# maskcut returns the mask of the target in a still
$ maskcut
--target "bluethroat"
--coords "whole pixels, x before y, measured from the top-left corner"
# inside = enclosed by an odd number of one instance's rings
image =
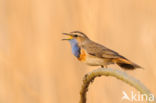
[[[68,40],[70,43],[72,50],[73,55],[80,61],[92,66],[96,66],[107,67],[107,65],[112,64],[116,64],[122,68],[124,69],[131,70],[135,69],[136,68],[140,68],[142,67],[134,63],[118,53],[112,50],[107,48],[104,46],[93,41],[88,38],[88,36],[83,33],[79,31],[72,31],[74,32],[66,33],[62,33],[70,38],[62,39],[64,40]]]

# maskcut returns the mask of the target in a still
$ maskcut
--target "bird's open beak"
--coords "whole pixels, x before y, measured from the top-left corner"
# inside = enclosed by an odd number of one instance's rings
[[[69,37],[61,40],[69,40],[73,39],[72,35],[69,33],[63,33],[61,34],[65,35]]]

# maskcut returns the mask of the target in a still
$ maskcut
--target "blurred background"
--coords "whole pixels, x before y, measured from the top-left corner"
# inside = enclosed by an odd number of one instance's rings
[[[83,75],[99,67],[91,67],[79,62],[72,54],[69,43],[61,40],[64,36],[60,33],[65,32],[70,32],[75,30],[79,30],[85,33],[93,40],[104,45],[109,48],[114,50],[145,68],[144,70],[124,71],[138,79],[154,94],[156,95],[156,31],[156,0],[0,0],[0,102],[3,103],[78,103],[79,99],[79,92],[81,87]],[[135,89],[124,83],[112,77],[102,77],[97,79],[90,85],[89,89],[87,103],[133,103],[125,100],[123,102],[121,99],[123,95],[121,91],[125,91],[129,96],[133,90],[136,93],[139,93]],[[117,66],[108,66],[112,68],[122,70]]]

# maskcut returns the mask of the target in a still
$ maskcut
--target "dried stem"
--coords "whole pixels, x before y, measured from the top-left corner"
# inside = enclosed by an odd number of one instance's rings
[[[86,103],[86,96],[88,89],[90,83],[94,81],[93,80],[97,77],[102,76],[111,76],[115,77],[120,80],[121,80],[126,83],[135,88],[139,91],[141,92],[139,93],[145,94],[149,97],[151,94],[151,92],[138,80],[137,80],[133,77],[128,75],[124,72],[117,70],[109,68],[110,69],[99,68],[101,69],[97,69],[85,75],[84,79],[83,80],[83,84],[81,88],[80,95],[80,102],[78,103]],[[156,101],[150,102],[149,100],[149,103],[156,103]]]

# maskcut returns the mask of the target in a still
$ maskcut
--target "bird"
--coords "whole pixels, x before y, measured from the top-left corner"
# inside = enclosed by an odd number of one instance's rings
[[[135,63],[131,61],[125,57],[121,55],[117,52],[110,49],[100,44],[93,41],[84,33],[80,31],[73,31],[69,33],[64,33],[62,34],[69,37],[67,38],[65,38],[61,40],[65,40],[69,41],[70,45],[71,45],[72,53],[78,60],[88,65],[93,66],[101,66],[102,68],[106,68],[111,64],[116,64],[123,69],[128,70],[133,70],[137,68],[142,68],[142,67]]]

